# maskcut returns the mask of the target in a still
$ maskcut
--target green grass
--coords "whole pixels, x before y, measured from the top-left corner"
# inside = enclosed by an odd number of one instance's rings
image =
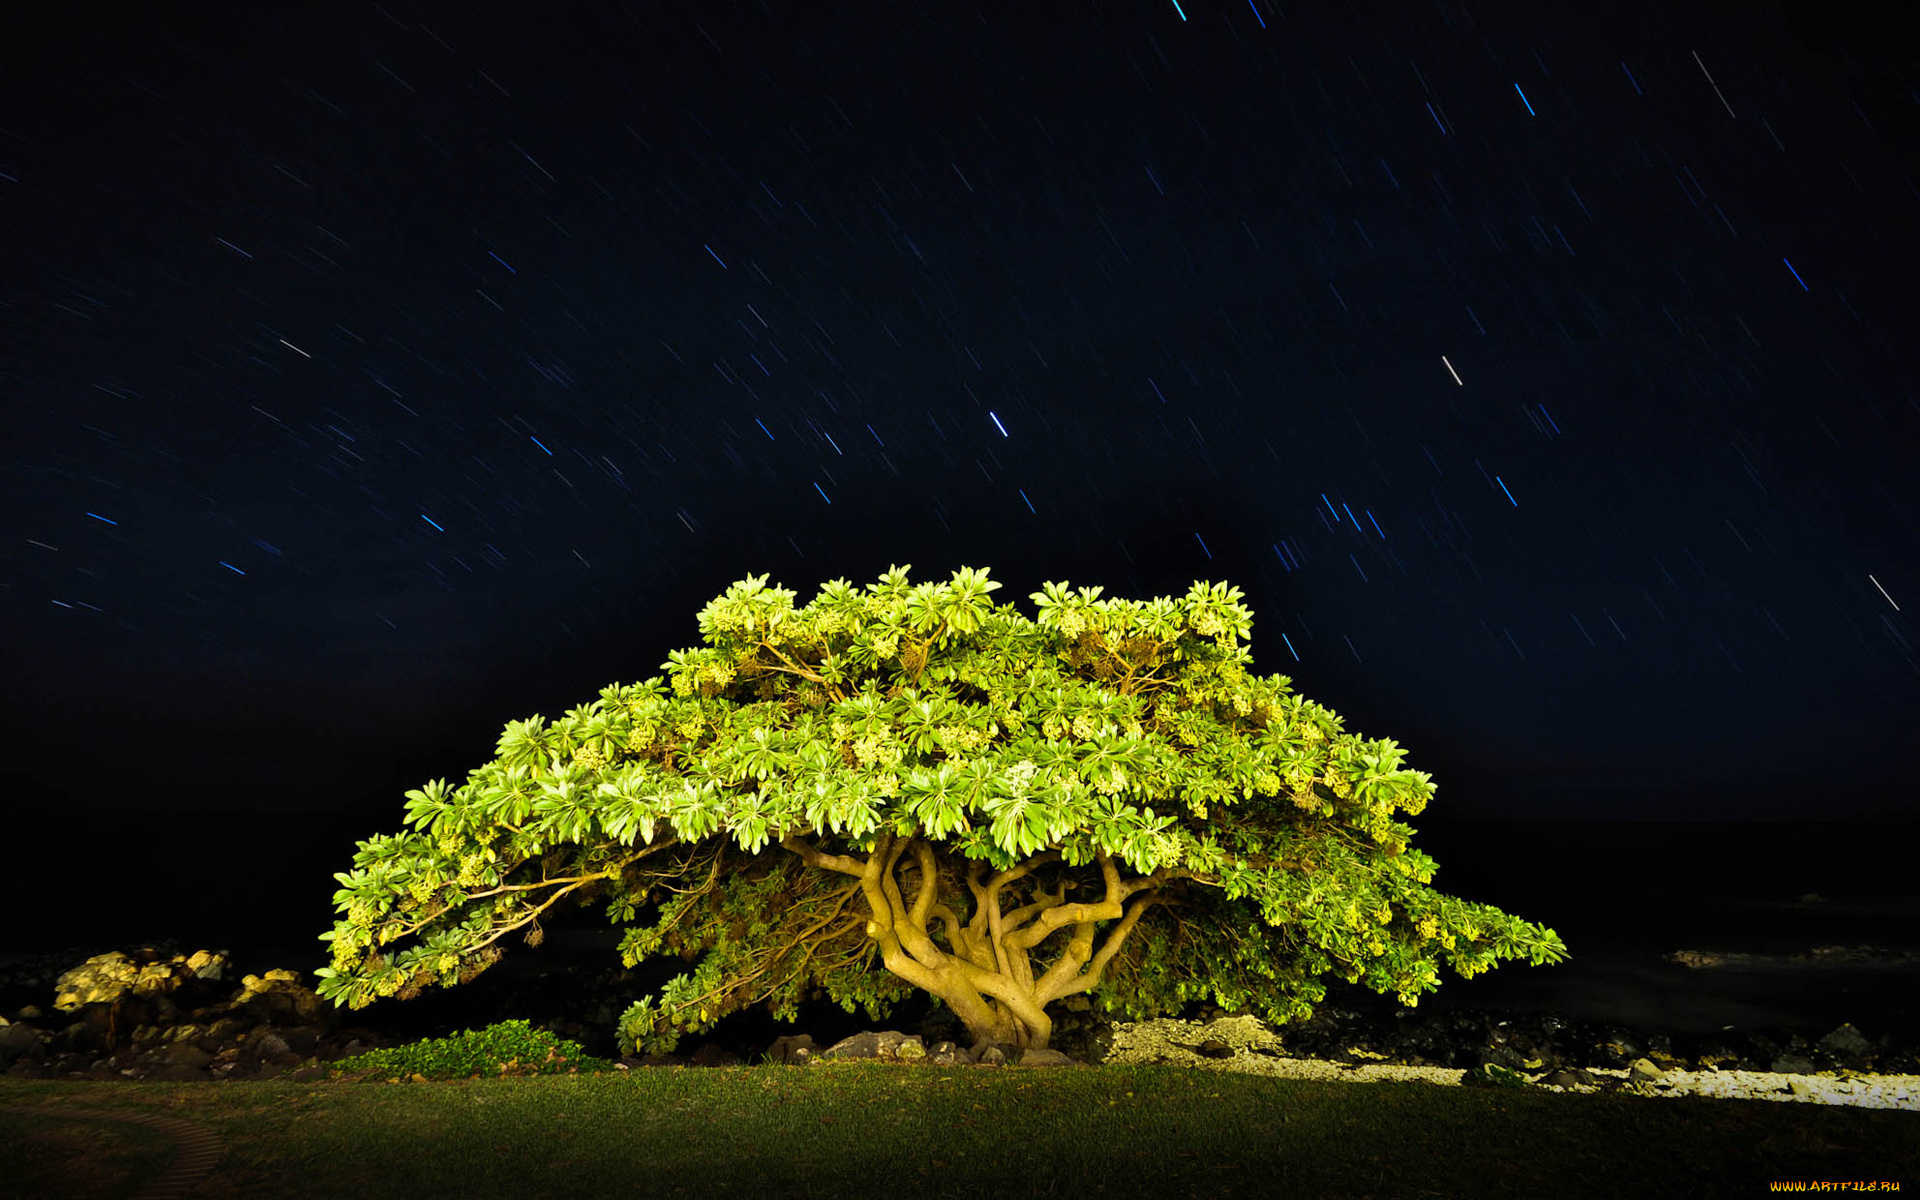
[[[1920,1186],[1920,1113],[1750,1101],[1294,1080],[1167,1067],[1109,1066],[1093,1069],[948,1068],[852,1063],[508,1077],[435,1082],[181,1083],[0,1079],[0,1104],[157,1112],[204,1123],[228,1142],[227,1157],[194,1195],[207,1199],[272,1196],[282,1200],[513,1197],[802,1197],[985,1198],[1021,1196],[1132,1197],[1742,1197],[1766,1194],[1769,1180],[1900,1180]],[[59,1195],[60,1154],[44,1150],[47,1131],[82,1125],[0,1113],[0,1196]],[[150,1153],[119,1187],[98,1194],[130,1196],[166,1166],[165,1153]]]

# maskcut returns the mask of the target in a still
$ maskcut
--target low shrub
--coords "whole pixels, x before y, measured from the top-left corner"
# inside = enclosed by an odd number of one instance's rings
[[[529,1020],[507,1020],[478,1031],[468,1030],[444,1038],[428,1039],[389,1049],[380,1049],[335,1061],[330,1068],[334,1077],[362,1075],[409,1079],[417,1075],[430,1080],[518,1075],[542,1075],[566,1073],[599,1073],[616,1069],[613,1063],[587,1055],[577,1042],[557,1039],[551,1032],[531,1028]]]

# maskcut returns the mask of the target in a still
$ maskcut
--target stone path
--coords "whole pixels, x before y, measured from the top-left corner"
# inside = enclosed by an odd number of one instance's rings
[[[108,1121],[146,1125],[167,1134],[174,1142],[175,1151],[172,1161],[160,1176],[134,1196],[132,1200],[177,1200],[188,1195],[214,1170],[225,1154],[226,1145],[213,1131],[202,1125],[179,1118],[151,1114],[61,1107],[0,1106],[0,1112],[64,1119]]]

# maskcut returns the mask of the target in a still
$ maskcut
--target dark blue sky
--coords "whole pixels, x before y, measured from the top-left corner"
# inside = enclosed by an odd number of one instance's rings
[[[750,573],[811,596],[823,580],[987,567],[1020,605],[1048,579],[1144,598],[1224,579],[1248,593],[1255,660],[1437,776],[1436,817],[1826,819],[1911,814],[1907,756],[1920,739],[1914,376],[1917,80],[1871,23],[1835,24],[1822,8],[1155,0],[1029,5],[647,4],[596,9],[330,5],[325,16],[69,14],[66,34],[6,51],[0,90],[1,576],[15,796],[43,806],[365,811],[400,819],[403,789],[481,765],[508,720],[559,713],[697,643],[696,609]]]

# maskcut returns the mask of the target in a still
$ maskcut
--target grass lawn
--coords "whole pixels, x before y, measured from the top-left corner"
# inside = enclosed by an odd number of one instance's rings
[[[1920,1187],[1920,1113],[1787,1103],[1446,1087],[1414,1082],[1347,1084],[1148,1066],[1087,1069],[941,1068],[849,1063],[460,1080],[448,1082],[191,1083],[44,1081],[0,1077],[0,1105],[46,1108],[48,1116],[0,1113],[0,1197],[132,1197],[168,1165],[171,1145],[151,1129],[52,1116],[56,1106],[170,1115],[206,1125],[228,1144],[224,1159],[193,1195],[204,1198],[471,1200],[481,1197],[787,1197],[992,1198],[1005,1196],[1174,1197],[1750,1197],[1770,1193],[1769,1181],[1886,1180]]]

